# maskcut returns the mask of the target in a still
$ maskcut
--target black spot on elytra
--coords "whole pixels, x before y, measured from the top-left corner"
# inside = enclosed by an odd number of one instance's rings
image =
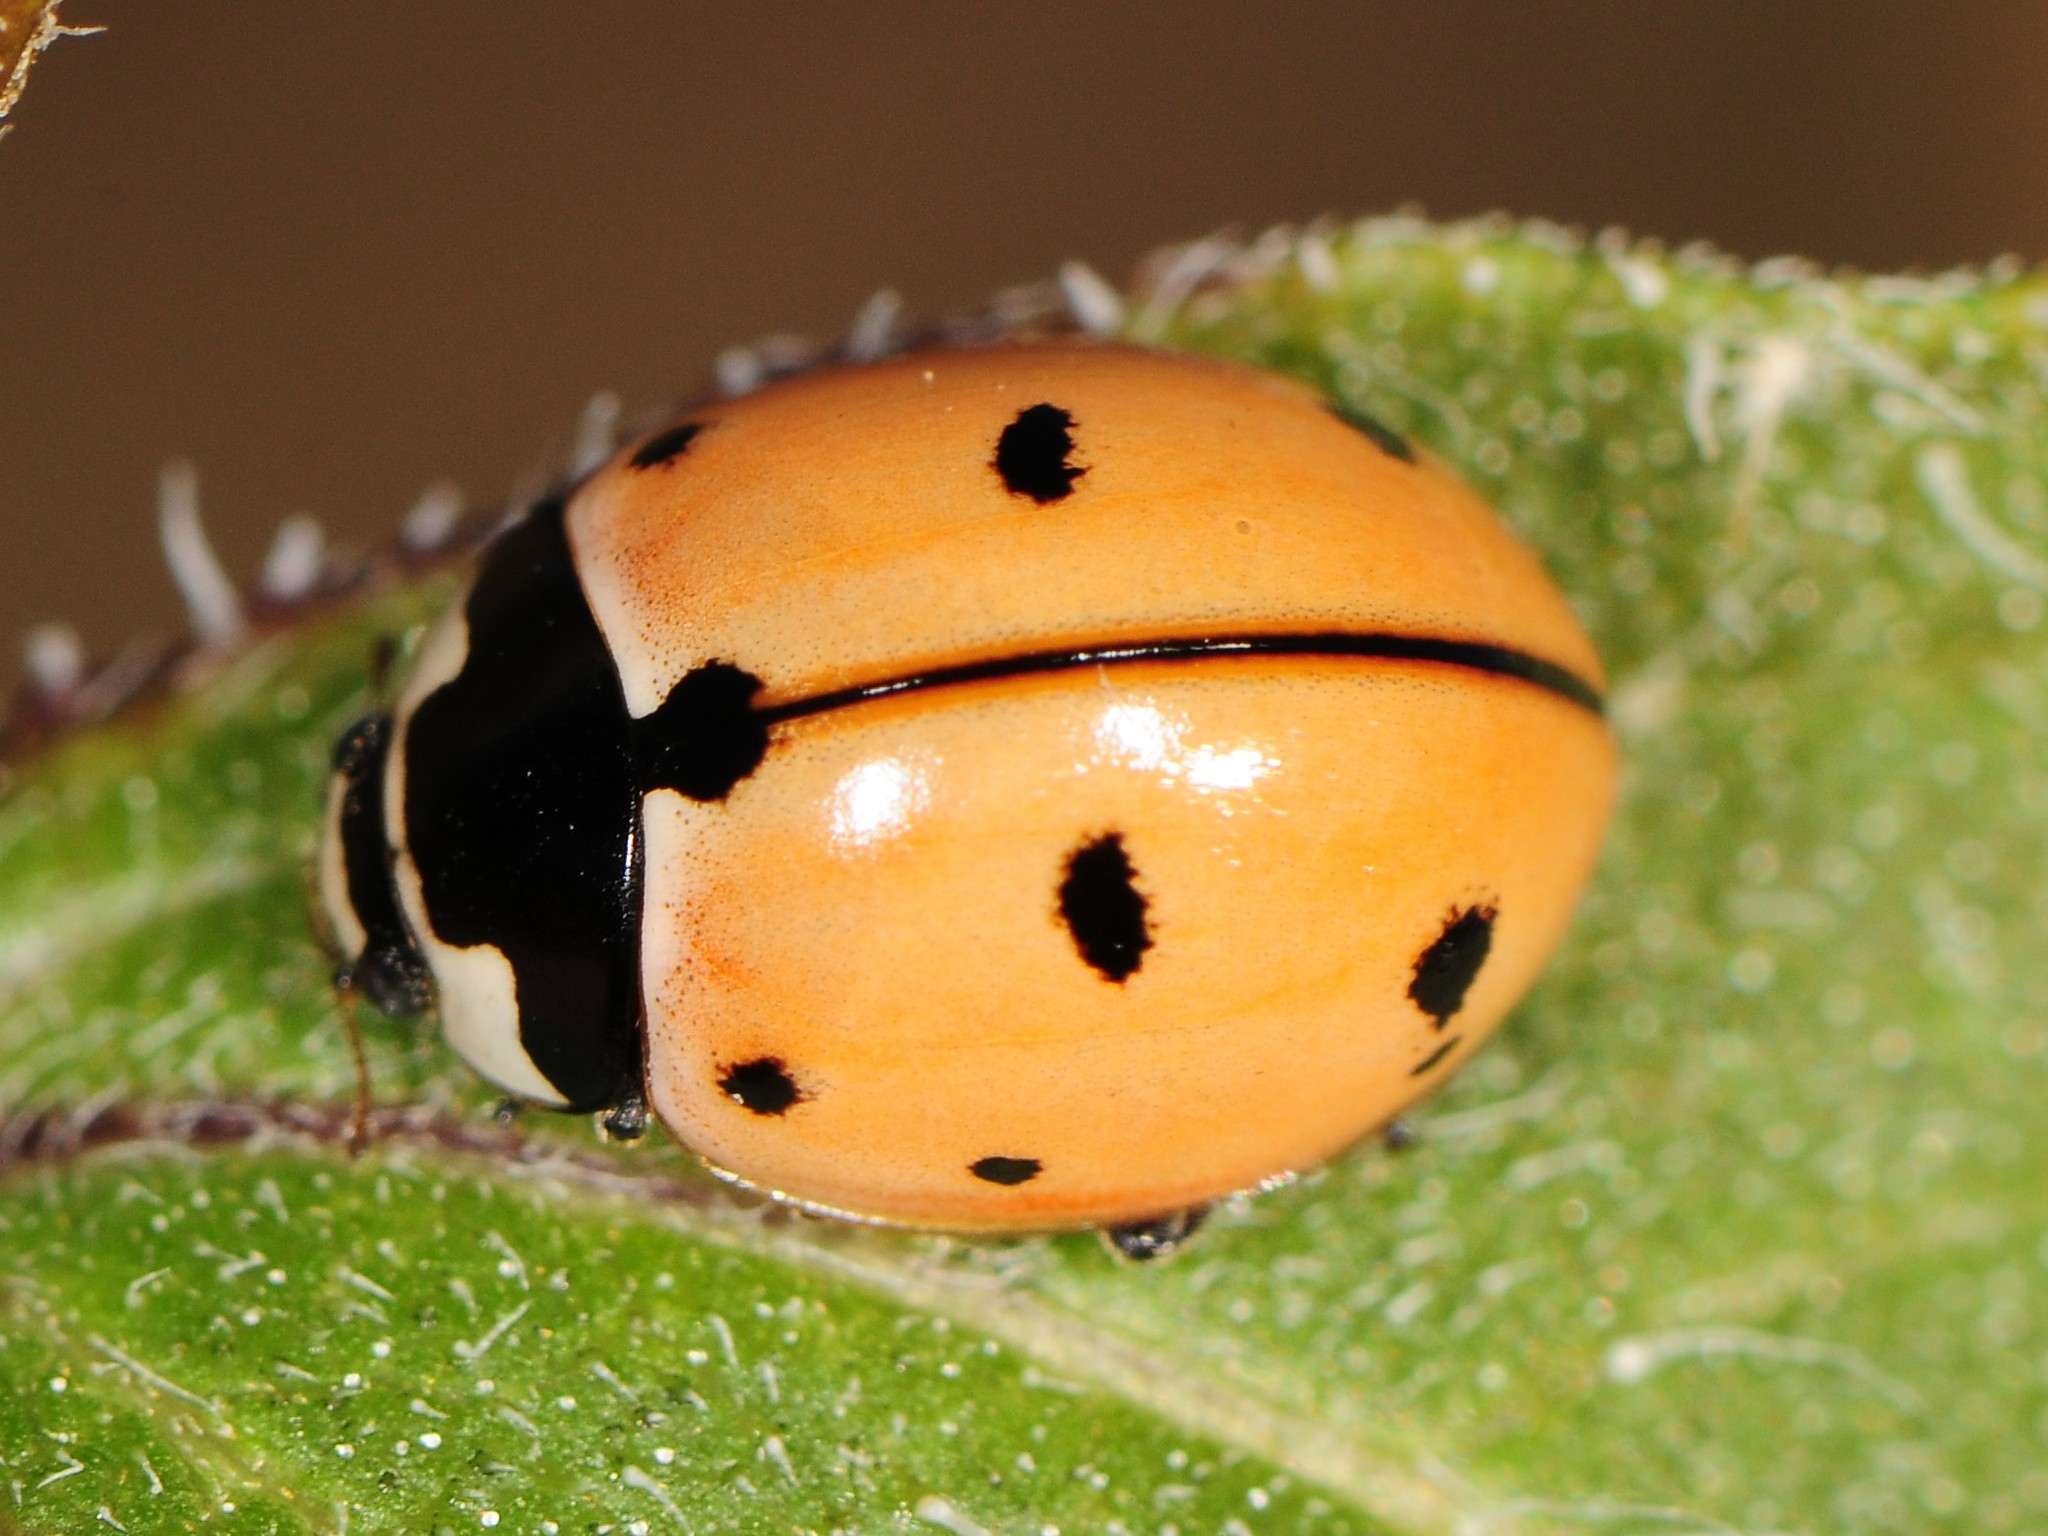
[[[1084,961],[1109,981],[1122,984],[1141,967],[1144,952],[1154,945],[1146,918],[1147,900],[1135,887],[1135,872],[1118,833],[1110,833],[1084,844],[1069,857],[1058,895],[1061,914]]]
[[[1377,447],[1391,456],[1408,463],[1415,463],[1415,451],[1407,438],[1370,413],[1345,404],[1333,402],[1330,407],[1333,414],[1366,437]]]
[[[1408,995],[1433,1022],[1441,1030],[1463,1006],[1468,991],[1489,954],[1497,908],[1485,904],[1452,912],[1438,938],[1416,960]]]
[[[988,1156],[970,1165],[970,1172],[976,1177],[987,1182],[1005,1186],[1021,1185],[1035,1178],[1043,1168],[1038,1159],[1001,1156]]]
[[[642,790],[671,788],[697,801],[720,801],[759,765],[767,749],[768,723],[751,705],[763,685],[760,678],[728,663],[713,660],[692,670],[677,683],[658,710],[633,726],[636,769]]]
[[[1048,403],[1040,403],[1022,410],[1000,435],[992,464],[1012,495],[1028,496],[1041,506],[1062,499],[1071,493],[1075,483],[1087,470],[1070,462],[1074,445],[1071,413]]]
[[[730,1098],[757,1116],[779,1117],[805,1098],[779,1058],[766,1057],[749,1061],[726,1069],[720,1079],[719,1087]]]
[[[1423,1060],[1408,1071],[1411,1077],[1419,1077],[1426,1074],[1442,1062],[1461,1042],[1463,1036],[1453,1036],[1446,1039]]]
[[[662,431],[646,441],[633,454],[629,462],[634,469],[645,470],[667,465],[683,455],[693,441],[703,430],[702,423],[686,422]]]

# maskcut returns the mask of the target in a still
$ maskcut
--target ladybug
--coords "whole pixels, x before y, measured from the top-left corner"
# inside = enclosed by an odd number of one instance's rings
[[[344,982],[392,1013],[435,1006],[454,1050],[510,1096],[636,1130],[648,1111],[717,1173],[818,1213],[914,1227],[997,1232],[1099,1226],[1136,1257],[1169,1250],[1213,1200],[1327,1159],[1441,1083],[1525,992],[1558,939],[1596,856],[1617,773],[1596,653],[1536,560],[1462,483],[1387,428],[1268,372],[1125,346],[1051,340],[817,370],[687,414],[512,522],[482,551],[463,597],[424,635],[389,712],[354,726],[339,746],[317,881]]]

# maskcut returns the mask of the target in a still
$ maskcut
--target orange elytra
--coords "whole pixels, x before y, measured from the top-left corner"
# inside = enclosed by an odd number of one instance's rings
[[[716,1171],[817,1211],[909,1226],[996,1232],[1101,1225],[1135,1255],[1166,1250],[1209,1201],[1327,1159],[1442,1082],[1525,992],[1559,938],[1596,856],[1616,777],[1598,657],[1537,561],[1460,481],[1386,429],[1267,372],[1124,346],[1052,341],[920,354],[802,375],[691,413],[509,526],[483,553],[464,597],[423,640],[392,709],[352,729],[338,751],[320,885],[347,979],[394,1012],[437,1001],[448,1039],[483,1075],[524,1100],[633,1122],[647,1111]]]

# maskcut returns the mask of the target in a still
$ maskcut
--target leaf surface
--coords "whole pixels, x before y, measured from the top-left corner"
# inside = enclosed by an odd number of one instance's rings
[[[1602,867],[1564,952],[1494,1044],[1415,1121],[1412,1147],[1367,1146],[1285,1188],[1228,1206],[1182,1259],[1147,1270],[1117,1264],[1084,1236],[982,1244],[852,1230],[764,1209],[712,1184],[672,1147],[603,1148],[585,1123],[532,1116],[510,1131],[429,1029],[369,1023],[386,1136],[360,1161],[340,1147],[351,1069],[303,893],[329,742],[368,698],[365,656],[446,600],[446,580],[392,592],[263,641],[181,696],[13,765],[0,834],[0,1530],[752,1530],[1556,1532],[2048,1530],[2042,1091],[2048,1084],[2048,777],[2040,760],[2048,538],[2048,281],[2023,275],[1837,280],[1502,226],[1387,221],[1181,256],[1132,310],[1135,336],[1266,361],[1406,430],[1473,480],[1543,554],[1607,658],[1626,783]]]

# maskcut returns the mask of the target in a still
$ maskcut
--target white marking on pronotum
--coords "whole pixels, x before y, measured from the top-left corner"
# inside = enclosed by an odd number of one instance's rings
[[[844,347],[847,359],[857,363],[874,361],[886,356],[892,350],[896,324],[904,305],[900,293],[892,288],[878,289],[865,301],[855,316]]]
[[[96,1333],[88,1335],[87,1342],[91,1347],[147,1385],[164,1394],[179,1399],[203,1410],[225,1423],[225,1414],[218,1404],[174,1383],[110,1343]]]
[[[951,1532],[956,1536],[990,1536],[989,1531],[943,1497],[929,1494],[918,1499],[914,1512],[919,1520]]]
[[[1977,555],[2002,574],[2037,591],[2048,592],[2048,561],[2023,546],[1987,515],[1974,494],[1963,454],[1953,442],[1936,442],[1923,447],[1914,458],[1915,479],[1940,518]]]
[[[247,626],[241,599],[205,534],[200,515],[196,472],[190,463],[176,459],[166,464],[160,473],[158,510],[160,541],[169,571],[186,607],[198,640],[208,649],[224,651],[243,639]]]
[[[532,1304],[525,1302],[503,1315],[476,1342],[456,1341],[453,1352],[460,1358],[473,1363],[487,1353],[526,1313]]]
[[[629,1464],[621,1470],[620,1480],[626,1486],[647,1494],[657,1502],[666,1514],[678,1524],[685,1533],[690,1533],[693,1529],[664,1486],[639,1467]]]
[[[399,537],[404,548],[416,553],[425,553],[440,548],[453,533],[462,511],[462,494],[453,482],[441,481],[428,485],[401,521]]]
[[[1925,1404],[1916,1390],[1883,1372],[1861,1351],[1829,1341],[1779,1335],[1737,1326],[1719,1326],[1626,1337],[1614,1341],[1606,1351],[1605,1366],[1609,1379],[1622,1384],[1640,1383],[1660,1368],[1676,1360],[1738,1355],[1784,1363],[1827,1367],[1838,1370],[1869,1387],[1904,1412],[1919,1412]]]
[[[1125,321],[1125,307],[1123,299],[1114,287],[1088,264],[1076,258],[1062,263],[1057,274],[1062,294],[1075,321],[1091,336],[1113,337],[1122,331]]]
[[[613,391],[599,391],[591,396],[580,415],[567,466],[568,479],[578,480],[593,472],[611,457],[617,446],[619,425],[623,408],[620,396]]]
[[[86,654],[82,638],[73,626],[58,622],[36,625],[28,631],[23,644],[23,665],[31,685],[42,699],[51,703],[60,703],[72,697],[85,682]]]
[[[266,599],[282,603],[303,598],[314,589],[322,572],[326,543],[324,529],[310,514],[294,514],[280,523],[259,575],[258,590]]]

